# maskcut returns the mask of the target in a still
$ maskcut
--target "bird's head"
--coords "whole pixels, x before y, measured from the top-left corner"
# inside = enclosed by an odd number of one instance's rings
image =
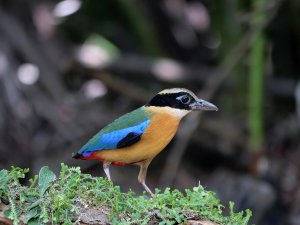
[[[151,106],[161,108],[159,107],[167,108],[167,109],[170,113],[175,114],[180,117],[182,117],[191,111],[201,110],[210,111],[217,111],[218,109],[215,105],[209,102],[202,99],[200,99],[191,91],[187,89],[181,88],[174,88],[170,89],[166,89],[160,92],[156,95],[144,106],[149,107]]]

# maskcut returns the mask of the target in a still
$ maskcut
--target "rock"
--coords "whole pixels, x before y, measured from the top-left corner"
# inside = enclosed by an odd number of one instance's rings
[[[217,224],[212,222],[208,220],[189,220],[187,224],[188,225],[217,225]]]
[[[106,225],[111,224],[108,219],[108,212],[107,214],[106,210],[93,208],[90,208],[86,209],[81,209],[79,218],[81,222],[91,225]]]

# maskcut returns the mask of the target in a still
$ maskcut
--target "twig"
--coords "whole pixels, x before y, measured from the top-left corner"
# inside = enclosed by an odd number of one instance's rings
[[[116,59],[109,63],[98,68],[88,68],[80,62],[73,58],[73,63],[69,64],[69,68],[76,68],[81,71],[85,72],[89,71],[89,74],[107,72],[115,74],[130,74],[130,77],[140,77],[142,76],[148,79],[150,78],[155,79],[162,81],[176,84],[177,83],[179,84],[195,82],[202,84],[206,81],[208,77],[216,76],[220,76],[221,71],[206,65],[197,64],[197,66],[191,65],[187,65],[178,61],[172,59],[166,58],[158,58],[154,59],[140,55],[126,54]],[[169,69],[161,69],[164,75],[162,75],[158,72],[157,67],[162,64],[167,65]]]
[[[144,103],[148,101],[151,95],[148,93],[143,89],[131,83],[121,79],[117,77],[113,77],[110,75],[106,73],[96,73],[95,76],[106,84],[110,89],[115,91],[119,93],[124,96],[128,97],[140,103]]]
[[[61,96],[64,96],[65,91],[63,86],[59,79],[58,72],[48,64],[47,59],[41,51],[36,45],[32,39],[35,39],[29,36],[29,33],[25,31],[25,30],[19,23],[15,18],[10,15],[0,6],[0,31],[4,37],[23,54],[24,57],[28,62],[35,63],[43,73],[41,75],[41,81],[44,86],[52,97],[59,102],[61,102]]]

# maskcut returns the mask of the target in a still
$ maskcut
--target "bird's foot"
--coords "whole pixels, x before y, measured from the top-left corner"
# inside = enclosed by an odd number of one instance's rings
[[[152,191],[150,189],[146,184],[145,182],[142,182],[142,185],[149,195],[150,194],[152,197],[154,195]]]
[[[111,182],[111,178],[109,169],[110,163],[103,163],[103,168],[106,175],[109,181],[110,180]]]

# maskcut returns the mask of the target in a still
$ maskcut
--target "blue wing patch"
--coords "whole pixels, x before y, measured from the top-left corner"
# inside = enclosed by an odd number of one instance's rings
[[[121,148],[129,146],[139,141],[142,135],[150,123],[149,119],[130,127],[106,133],[101,134],[101,131],[97,134],[91,139],[79,150],[79,153],[83,155],[85,157],[89,156],[92,152],[100,150]]]

